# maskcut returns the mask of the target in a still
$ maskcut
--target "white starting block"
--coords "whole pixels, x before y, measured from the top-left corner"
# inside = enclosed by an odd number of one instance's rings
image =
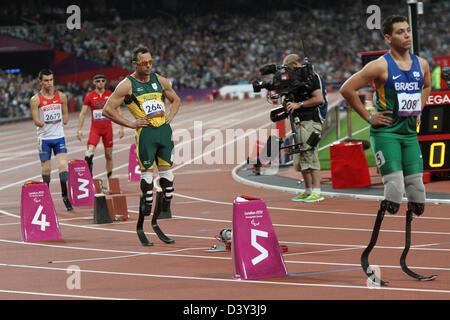
[[[218,240],[211,248],[207,250],[204,251],[206,252],[224,252],[231,251],[232,235],[232,230],[230,229],[222,229],[219,234],[214,237]]]

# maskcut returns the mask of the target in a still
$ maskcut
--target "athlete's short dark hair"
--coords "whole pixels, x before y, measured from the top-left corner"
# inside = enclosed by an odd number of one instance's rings
[[[141,46],[142,47],[138,47],[133,50],[132,59],[132,61],[137,61],[137,58],[139,54],[151,53],[150,52],[150,51],[147,47]]]
[[[383,21],[381,30],[383,37],[385,34],[392,35],[393,30],[393,26],[395,23],[402,22],[407,22],[408,20],[405,16],[399,15],[393,15],[389,16]]]
[[[106,78],[104,74],[99,73],[97,74],[93,77],[94,82],[95,81],[101,79],[105,79],[106,81]]]
[[[43,69],[39,72],[38,77],[38,79],[41,80],[42,80],[42,79],[44,75],[46,76],[53,75],[53,72],[49,69]]]

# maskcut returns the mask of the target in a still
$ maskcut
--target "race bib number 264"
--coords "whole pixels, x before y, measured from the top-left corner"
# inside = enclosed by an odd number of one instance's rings
[[[149,101],[145,101],[142,105],[144,110],[148,118],[151,118],[165,113],[165,108],[163,102],[156,100],[147,100]]]

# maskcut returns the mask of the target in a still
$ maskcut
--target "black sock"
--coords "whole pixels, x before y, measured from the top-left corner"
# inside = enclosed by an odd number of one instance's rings
[[[64,197],[67,197],[68,195],[67,186],[68,172],[66,171],[64,172],[59,173],[62,196]]]
[[[93,176],[93,172],[92,174],[93,168],[93,159],[94,155],[90,155],[92,156],[85,156],[85,161],[87,162],[91,176]]]
[[[50,181],[51,179],[50,175],[42,175],[43,181],[44,182],[46,183],[49,188]]]

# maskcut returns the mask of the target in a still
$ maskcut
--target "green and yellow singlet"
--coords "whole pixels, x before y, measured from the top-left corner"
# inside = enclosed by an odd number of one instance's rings
[[[163,89],[154,72],[151,72],[149,81],[145,83],[139,81],[130,75],[126,76],[132,82],[132,94],[130,98],[124,101],[127,107],[131,113],[136,119],[141,118],[147,118],[150,124],[155,127],[159,127],[165,123],[165,107],[163,95]]]
[[[388,65],[388,77],[384,85],[377,89],[374,98],[377,111],[382,111],[389,110],[393,112],[390,116],[394,119],[390,125],[378,127],[371,126],[371,134],[388,133],[407,135],[411,134],[416,136],[416,117],[421,114],[421,95],[423,84],[423,76],[420,67],[419,59],[414,55],[410,54],[412,62],[411,70],[401,70],[388,52],[383,55]]]

